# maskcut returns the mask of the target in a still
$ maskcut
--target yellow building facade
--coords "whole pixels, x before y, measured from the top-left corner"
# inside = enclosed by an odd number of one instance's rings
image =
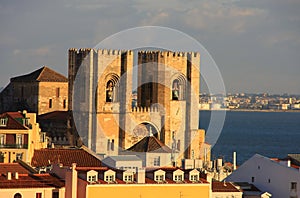
[[[17,160],[22,160],[26,162],[30,163],[32,157],[35,149],[47,148],[47,143],[46,134],[42,132],[36,120],[36,113],[28,113],[25,111],[21,112],[10,112],[4,113],[0,115],[0,157],[1,161],[5,163],[9,163],[13,162]]]

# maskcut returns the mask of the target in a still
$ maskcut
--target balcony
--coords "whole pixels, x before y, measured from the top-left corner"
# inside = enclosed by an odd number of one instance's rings
[[[19,144],[0,144],[0,150],[2,148],[6,148],[21,149],[27,149],[28,148],[28,144],[21,144],[23,145]]]

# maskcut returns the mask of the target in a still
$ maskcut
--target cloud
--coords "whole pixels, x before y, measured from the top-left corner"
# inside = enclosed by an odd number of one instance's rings
[[[13,50],[13,55],[21,55],[27,57],[44,56],[46,56],[50,54],[51,52],[51,47],[39,47],[41,48],[33,49],[17,49]]]

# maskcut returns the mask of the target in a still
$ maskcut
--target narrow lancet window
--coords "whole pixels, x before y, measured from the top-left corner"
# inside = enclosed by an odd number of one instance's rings
[[[179,93],[180,95],[179,90],[179,82],[176,78],[173,82],[172,87],[172,100],[179,100]]]
[[[106,102],[113,102],[113,98],[114,86],[112,81],[110,79],[107,83],[106,90]]]

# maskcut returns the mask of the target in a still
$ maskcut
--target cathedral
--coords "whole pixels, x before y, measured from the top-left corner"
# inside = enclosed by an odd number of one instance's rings
[[[210,145],[205,142],[205,131],[199,128],[199,113],[198,109],[200,86],[200,54],[195,52],[149,51],[132,51],[97,49],[71,49],[69,51],[69,95],[70,125],[73,132],[77,131],[83,143],[98,154],[104,156],[121,155],[133,151],[137,152],[168,153],[170,164],[180,165],[183,159],[197,159],[205,161],[210,161]],[[132,95],[133,91],[137,92],[136,102],[134,105]]]

